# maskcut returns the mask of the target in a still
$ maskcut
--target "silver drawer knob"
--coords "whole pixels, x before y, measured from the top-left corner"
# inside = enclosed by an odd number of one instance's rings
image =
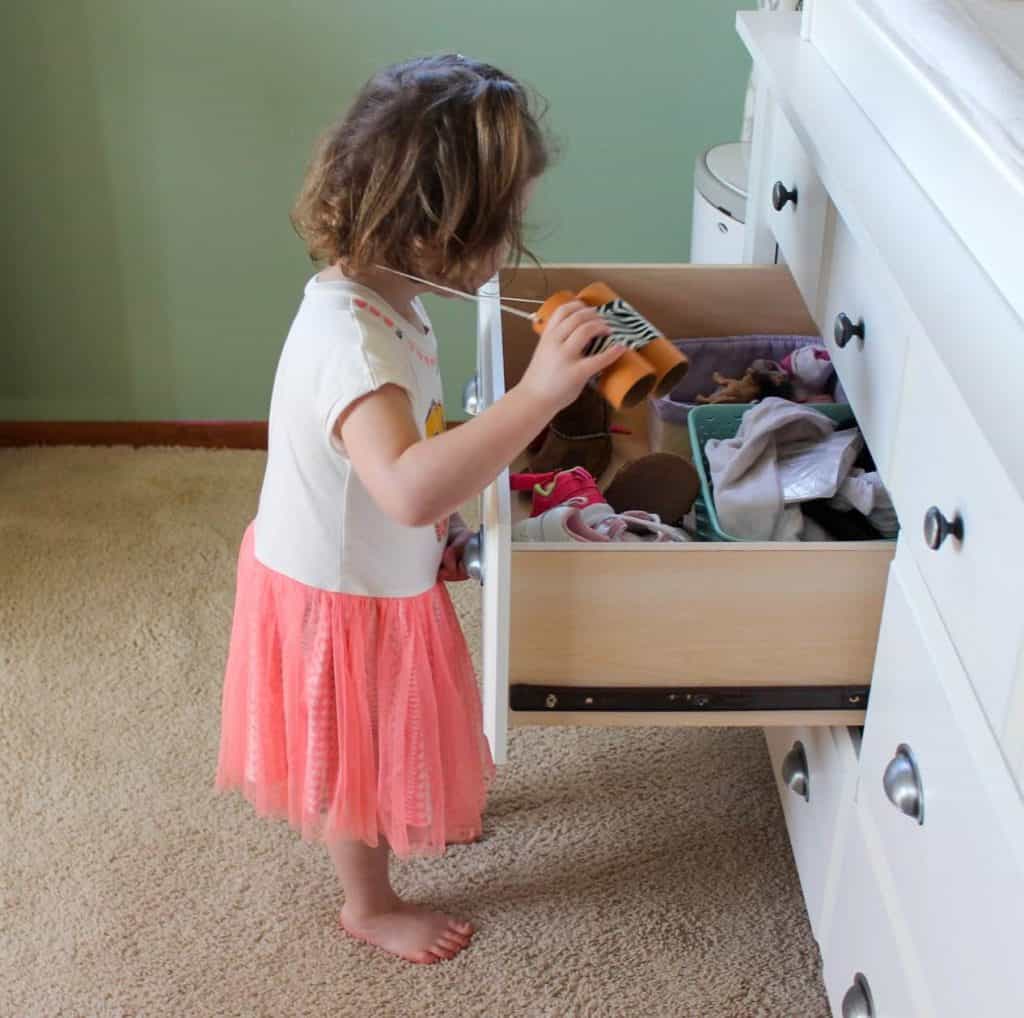
[[[479,414],[481,409],[479,393],[479,388],[478,377],[474,375],[465,384],[463,390],[463,407],[467,415],[471,416],[475,416]]]
[[[869,985],[866,978],[861,973],[857,973],[853,983],[844,995],[841,1006],[841,1012],[842,1018],[875,1018],[875,1012]]]
[[[924,535],[927,546],[932,550],[938,550],[951,534],[958,541],[963,541],[964,533],[963,521],[958,515],[950,522],[938,508],[934,506],[927,510],[924,522]]]
[[[883,783],[885,794],[893,805],[906,815],[917,820],[918,824],[923,824],[924,808],[924,792],[919,769],[909,746],[901,744],[884,772]]]
[[[795,794],[809,802],[809,768],[805,749],[801,741],[796,741],[783,760],[781,771],[783,781]]]
[[[468,576],[482,586],[484,582],[483,549],[483,527],[472,535],[463,548],[463,562]]]

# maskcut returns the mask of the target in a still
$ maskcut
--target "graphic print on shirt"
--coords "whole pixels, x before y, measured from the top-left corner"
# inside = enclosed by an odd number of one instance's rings
[[[432,400],[428,412],[425,423],[425,438],[432,438],[443,433],[446,425],[443,405],[438,400]],[[437,538],[439,542],[444,542],[447,537],[449,525],[448,519],[446,518],[434,524]]]

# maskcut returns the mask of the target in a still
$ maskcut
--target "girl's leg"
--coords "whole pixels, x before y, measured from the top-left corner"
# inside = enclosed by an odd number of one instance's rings
[[[446,915],[404,902],[395,894],[389,878],[390,847],[382,837],[379,847],[372,847],[357,841],[338,841],[328,847],[345,894],[345,903],[341,915],[341,925],[350,935],[413,962],[431,963],[452,958],[468,945],[474,931],[471,925]]]

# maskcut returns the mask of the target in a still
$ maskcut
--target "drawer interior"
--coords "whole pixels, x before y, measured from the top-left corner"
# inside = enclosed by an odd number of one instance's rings
[[[818,335],[818,328],[806,308],[787,268],[780,266],[605,265],[561,265],[542,268],[523,267],[501,275],[501,294],[539,300],[560,289],[576,291],[597,280],[604,282],[630,302],[671,339],[752,334]],[[605,477],[599,479],[603,486],[626,463],[652,451],[648,433],[648,412],[645,404],[615,414],[613,422],[627,433],[613,435],[613,458]],[[528,321],[508,316],[502,320],[503,353],[506,389],[513,387],[522,378],[538,341]],[[512,499],[513,522],[529,515],[530,498],[526,494]],[[525,468],[525,459],[520,459],[513,468]]]
[[[816,711],[817,723],[859,723],[873,666],[887,573],[894,549],[892,542],[623,544],[598,545],[515,542],[511,545],[509,685],[606,689],[668,687],[727,691],[741,689],[768,691],[796,687],[850,694],[844,705]],[[622,295],[672,339],[761,333],[810,335],[818,332],[787,269],[779,266],[577,265],[509,270],[501,279],[502,295],[541,299],[558,289],[578,290],[599,279]],[[537,342],[529,322],[505,316],[501,328],[506,389],[519,382]],[[645,406],[618,415],[616,422],[632,433],[614,437],[615,453],[609,476],[627,461],[649,452]],[[529,515],[529,496],[516,494],[511,501],[513,519]],[[773,717],[779,724],[794,714],[776,705]],[[766,724],[764,712],[752,706],[760,724]],[[530,710],[535,721],[544,713]]]

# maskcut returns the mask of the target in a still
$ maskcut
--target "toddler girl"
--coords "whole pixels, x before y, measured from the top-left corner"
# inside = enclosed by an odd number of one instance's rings
[[[522,381],[491,408],[459,428],[445,432],[436,340],[418,294],[431,290],[408,276],[471,292],[492,277],[500,263],[523,254],[521,225],[531,187],[548,162],[543,136],[523,86],[494,68],[456,55],[415,60],[384,69],[366,85],[343,120],[323,138],[292,216],[314,259],[328,266],[309,282],[279,358],[270,407],[268,459],[256,517],[244,535],[239,556],[236,602],[223,694],[218,789],[239,789],[260,814],[285,818],[305,837],[326,843],[344,889],[341,926],[349,934],[416,963],[449,959],[470,943],[470,924],[399,900],[388,879],[389,855],[440,854],[447,844],[477,839],[493,763],[482,730],[481,707],[467,649],[443,581],[465,578],[460,553],[469,535],[456,510],[493,480],[556,413],[575,400],[587,380],[616,360],[618,348],[585,358],[587,344],[610,331],[594,310],[575,301],[554,313]]]

